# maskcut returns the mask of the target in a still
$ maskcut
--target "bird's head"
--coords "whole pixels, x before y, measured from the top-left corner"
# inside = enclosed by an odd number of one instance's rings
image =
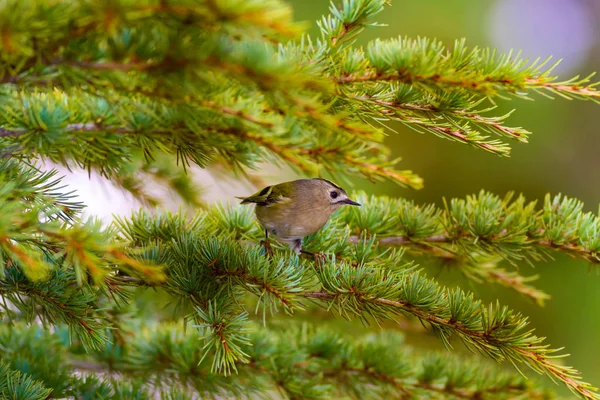
[[[330,181],[319,178],[311,179],[313,185],[318,189],[316,191],[323,202],[328,202],[332,212],[344,205],[360,206],[360,204],[350,199],[344,189]]]

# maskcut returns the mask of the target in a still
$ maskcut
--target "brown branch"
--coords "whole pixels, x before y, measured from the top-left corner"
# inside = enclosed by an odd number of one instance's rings
[[[223,333],[223,323],[217,323],[212,326],[213,330],[219,337],[224,348],[226,354],[232,353],[231,352],[227,340],[224,334]]]
[[[511,276],[503,269],[483,269],[480,275],[486,275],[503,286],[511,288],[524,295],[529,297],[534,300],[540,305],[543,305],[545,300],[549,300],[551,296],[544,292],[524,283],[527,279],[519,275]],[[534,280],[537,277],[533,277]]]
[[[524,83],[525,87],[533,89],[538,88],[544,88],[551,91],[561,92],[568,93],[574,95],[579,95],[585,97],[585,98],[600,99],[600,91],[594,88],[594,85],[584,86],[577,84],[567,85],[559,83],[548,82],[544,82],[539,79],[541,78],[527,78]]]
[[[266,148],[276,155],[299,168],[302,171],[306,173],[311,171],[310,167],[298,157],[307,154],[308,150],[297,147],[289,148],[284,147],[277,144],[271,140],[263,136],[248,131],[232,128],[233,129],[217,130],[217,132],[229,135],[231,136],[244,138],[250,140],[258,145]]]
[[[366,102],[380,106],[393,111],[397,109],[402,109],[410,111],[437,113],[447,113],[455,116],[458,118],[469,120],[479,124],[488,126],[498,131],[502,132],[519,140],[523,140],[521,133],[517,132],[514,128],[506,127],[492,119],[486,118],[475,112],[463,109],[462,110],[454,109],[440,109],[434,105],[430,104],[423,104],[403,103],[392,101],[386,101],[378,100],[370,96],[355,96],[353,99]]]
[[[420,242],[425,243],[447,243],[452,241],[454,239],[442,234],[438,234],[440,235],[436,235],[424,238],[414,239],[409,236],[404,236],[400,235],[394,236],[384,236],[375,238],[379,244],[387,246],[392,246],[415,245]],[[360,236],[350,236],[349,239],[350,242],[355,244],[360,241]]]
[[[342,119],[343,120],[338,120],[337,124],[336,125],[342,129],[352,133],[355,133],[360,135],[364,137],[374,137],[373,132],[359,128],[355,126],[353,126],[347,123]]]
[[[470,329],[464,326],[459,322],[450,319],[446,319],[419,309],[418,307],[406,302],[379,298],[369,298],[355,293],[356,298],[363,302],[400,309],[413,315],[422,320],[435,325],[448,327],[455,332],[479,343],[483,346],[493,346],[500,349],[507,348],[518,353],[525,358],[530,360],[531,365],[541,367],[551,375],[559,379],[571,389],[582,395],[587,399],[596,399],[597,395],[593,393],[565,373],[563,369],[549,361],[546,356],[542,353],[524,349],[514,346],[508,345],[504,342],[497,340],[486,332]],[[303,297],[324,301],[333,301],[341,294],[333,294],[323,291],[318,292],[306,292],[302,293]]]
[[[569,84],[546,82],[541,77],[530,77],[520,81],[516,81],[506,78],[494,78],[490,76],[472,78],[470,79],[458,79],[437,74],[430,75],[412,74],[407,71],[389,73],[385,74],[375,70],[365,72],[361,75],[351,74],[335,77],[334,80],[339,84],[347,84],[367,82],[390,81],[395,81],[410,84],[417,82],[429,83],[439,86],[457,86],[472,90],[476,90],[488,94],[496,94],[501,88],[513,93],[519,90],[542,88],[555,92],[581,96],[587,98],[600,99],[600,91],[594,88],[594,85],[583,86],[579,84]]]
[[[395,109],[386,108],[385,110],[378,110],[383,116],[388,117],[392,114],[401,122],[411,125],[414,125],[423,129],[440,133],[447,136],[457,139],[462,142],[478,147],[490,152],[502,154],[507,153],[506,149],[488,143],[475,141],[469,139],[468,134],[456,127],[445,126],[441,125],[436,125],[429,121],[425,121],[417,118],[398,113]],[[509,129],[504,127],[503,127],[503,129]]]
[[[355,166],[363,169],[374,175],[394,180],[416,189],[422,188],[423,184],[423,180],[419,177],[416,176],[412,178],[403,174],[399,171],[381,166],[368,163],[346,156],[343,161],[348,165]],[[370,174],[364,173],[368,176]]]
[[[251,122],[267,128],[275,127],[273,123],[261,120],[253,116],[248,114],[242,110],[236,110],[232,108],[220,105],[213,101],[198,101],[196,104],[202,107],[211,109],[216,110],[224,114],[235,116],[237,118]]]
[[[26,292],[42,298],[46,302],[53,304],[55,307],[60,308],[63,312],[85,329],[88,334],[93,335],[94,331],[84,319],[77,316],[72,310],[68,309],[67,305],[62,303],[42,292],[36,289],[32,288],[27,288],[23,289]],[[88,305],[87,309],[83,312],[85,313],[93,307]]]
[[[296,166],[302,171],[306,173],[314,171],[309,165],[301,159],[308,156],[312,161],[318,161],[316,155],[323,156],[331,155],[341,153],[341,149],[336,147],[332,148],[305,148],[298,145],[279,145],[268,138],[251,132],[234,129],[227,130],[219,130],[219,132],[248,139],[254,142],[260,146],[265,147],[282,159]],[[412,178],[392,169],[358,160],[348,155],[344,155],[341,163],[358,168],[365,176],[372,177],[373,175],[390,179],[403,183],[414,188],[420,188],[422,185],[422,179],[413,177]]]
[[[465,239],[469,238],[474,240],[475,236],[466,236],[454,237],[444,233],[424,238],[414,238],[405,235],[383,236],[375,238],[380,245],[387,246],[417,246],[421,244],[436,243],[452,243],[456,242],[460,239]],[[527,244],[561,251],[574,256],[578,256],[593,263],[600,263],[600,255],[582,247],[575,242],[571,242],[563,244],[556,244],[545,238],[536,238],[531,236],[527,238]],[[361,240],[359,236],[350,236],[349,241],[353,243],[357,243]],[[476,238],[479,240],[487,240],[484,238]],[[494,243],[494,240],[490,240],[490,243]],[[496,242],[502,243],[500,240]]]
[[[243,283],[248,283],[262,287],[265,291],[271,294],[277,298],[285,307],[291,310],[294,308],[294,304],[290,303],[289,299],[286,298],[278,289],[274,288],[262,280],[256,277],[248,275],[245,271],[235,270],[224,270],[217,268],[213,271],[216,276],[221,277],[228,277],[239,278],[245,282]]]
[[[348,368],[341,371],[343,372],[357,374],[363,374],[368,375],[378,380],[392,384],[399,390],[409,396],[408,398],[412,398],[411,393],[408,389],[420,389],[445,394],[450,394],[456,397],[464,399],[480,400],[483,393],[495,393],[516,392],[523,395],[523,386],[517,385],[511,385],[491,387],[471,390],[464,388],[428,383],[418,381],[414,382],[405,382],[392,376],[373,370],[362,368]],[[544,399],[543,394],[533,391],[527,391],[528,399]],[[333,371],[328,375],[333,375],[337,371]]]
[[[491,387],[478,390],[472,390],[443,385],[436,385],[428,383],[417,382],[414,386],[427,390],[434,391],[441,393],[450,394],[463,399],[481,400],[484,393],[514,393],[517,395],[522,396],[524,393],[523,387],[519,385],[511,385]],[[525,391],[527,395],[527,399],[546,399],[547,397],[543,393],[530,390]]]
[[[490,86],[503,85],[515,85],[514,81],[504,78],[492,78],[491,76],[481,77],[474,79],[459,79],[443,76],[437,73],[432,75],[412,74],[407,71],[389,73],[385,74],[375,70],[370,70],[361,75],[348,74],[338,77],[334,77],[335,81],[340,84],[348,84],[366,82],[389,81],[394,81],[406,83],[427,82],[440,86],[457,86],[469,89],[489,92]]]
[[[216,111],[224,114],[233,116],[241,120],[253,123],[270,129],[276,125],[274,123],[258,119],[258,118],[247,113],[242,110],[237,110],[233,108],[219,104],[214,101],[198,99],[193,97],[189,98],[183,98],[175,96],[159,91],[147,90],[138,88],[134,89],[116,88],[114,90],[131,94],[139,94],[151,98],[158,98],[175,103],[191,104],[199,107]]]
[[[343,40],[343,39],[352,29],[358,25],[360,21],[355,21],[351,23],[343,23],[342,29],[340,33],[337,37],[332,35],[331,40],[331,47],[334,47]],[[357,14],[362,12],[362,8],[357,9]],[[363,3],[366,5],[369,3]]]
[[[350,25],[349,23],[348,25],[344,24],[343,27],[342,31],[340,32],[339,36],[332,36],[331,39],[331,44],[333,48],[337,43],[343,39],[343,37],[348,33]]]
[[[387,117],[392,114],[400,121],[406,124],[414,125],[424,129],[440,133],[447,136],[457,139],[462,142],[473,145],[494,153],[505,153],[506,150],[491,144],[483,142],[477,142],[469,139],[467,133],[455,127],[435,125],[431,122],[422,120],[417,118],[404,115],[398,113],[393,110],[385,109],[387,110],[380,110],[381,114]]]
[[[523,349],[514,349],[525,357],[530,359],[534,363],[539,363],[552,375],[556,377],[568,386],[569,388],[582,395],[587,399],[596,399],[598,398],[597,394],[591,392],[576,381],[567,375],[565,373],[562,369],[550,361],[542,355]]]
[[[525,283],[527,278],[518,275],[512,276],[502,269],[482,267],[474,264],[472,268],[462,269],[462,272],[467,276],[479,282],[483,279],[489,282],[494,282],[514,290],[532,299],[541,305],[551,296]],[[411,240],[411,238],[406,236],[394,236],[377,238],[379,244],[386,246],[401,246],[418,248],[417,252],[423,251],[436,258],[451,262],[451,265],[465,266],[459,262],[463,261],[469,263],[469,260],[453,252],[447,251],[442,247],[433,245],[436,244],[451,243],[452,239],[440,234],[416,241]],[[360,236],[350,236],[349,241],[355,244],[360,241]]]

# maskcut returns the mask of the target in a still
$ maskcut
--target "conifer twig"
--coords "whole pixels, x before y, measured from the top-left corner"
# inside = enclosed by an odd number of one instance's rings
[[[534,336],[527,338],[526,343],[528,348],[523,348],[521,344],[513,345],[506,341],[499,341],[483,329],[470,329],[464,326],[461,322],[441,317],[435,314],[424,311],[418,307],[407,302],[380,298],[368,298],[359,293],[329,293],[321,290],[320,292],[306,292],[302,294],[307,298],[318,300],[333,304],[341,298],[351,296],[361,303],[368,303],[383,307],[387,307],[411,314],[437,328],[446,328],[457,334],[468,343],[481,349],[490,346],[499,350],[504,355],[499,357],[501,359],[505,357],[513,362],[518,361],[527,363],[533,369],[541,372],[545,372],[561,381],[572,391],[581,395],[587,399],[599,399],[600,396],[591,385],[578,380],[579,373],[568,367],[558,366],[550,361],[547,354],[552,353],[547,347],[539,344],[540,340]]]

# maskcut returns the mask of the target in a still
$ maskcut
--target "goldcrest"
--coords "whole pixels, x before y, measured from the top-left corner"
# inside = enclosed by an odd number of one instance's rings
[[[256,203],[256,217],[264,228],[267,242],[270,234],[285,243],[297,253],[302,252],[302,240],[305,236],[315,233],[325,225],[331,215],[339,208],[344,205],[360,206],[360,204],[350,199],[344,189],[327,180],[319,178],[297,180],[266,187],[254,195],[247,197],[237,197],[243,200],[241,204]]]

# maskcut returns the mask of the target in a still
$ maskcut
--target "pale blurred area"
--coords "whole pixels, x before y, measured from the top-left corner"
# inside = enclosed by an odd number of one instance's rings
[[[78,196],[77,200],[82,202],[87,206],[83,214],[84,218],[93,217],[99,218],[106,224],[110,223],[114,216],[128,216],[143,205],[121,189],[115,186],[105,178],[96,173],[89,175],[87,171],[79,170],[69,171],[65,168],[59,166],[46,164],[46,167],[53,167],[59,171],[65,176],[63,182],[76,189]],[[209,172],[200,169],[195,172],[195,178],[205,184],[203,186],[206,190],[206,201],[226,200],[240,192],[245,192],[244,183],[230,181],[218,184]],[[148,185],[152,194],[163,200],[164,207],[175,212],[180,205],[177,201],[169,198],[169,194],[164,192],[159,185],[149,182]]]
[[[84,218],[96,217],[102,220],[105,225],[109,225],[115,216],[127,217],[144,205],[136,200],[132,195],[117,187],[104,177],[94,172],[90,174],[83,170],[69,170],[64,167],[49,163],[45,163],[41,165],[44,170],[56,169],[66,185],[71,189],[75,189],[78,196],[76,200],[87,205],[82,214]],[[202,200],[207,204],[217,203],[234,204],[239,202],[234,196],[246,196],[255,192],[257,187],[256,180],[252,181],[248,179],[235,179],[217,171],[212,171],[191,167],[195,183],[202,189]],[[176,212],[187,207],[175,196],[159,184],[149,181],[144,189],[163,202],[158,209]],[[260,180],[271,184],[279,182],[281,178],[288,179],[294,179],[295,174],[288,168],[280,167],[273,165],[264,165],[260,171]]]
[[[419,192],[390,185],[374,184],[357,180],[355,187],[372,193],[406,197],[422,202],[441,202],[442,197],[460,197],[485,189],[501,194],[511,190],[522,192],[530,199],[542,199],[546,193],[563,193],[585,201],[587,210],[597,212],[600,199],[600,105],[584,101],[552,100],[534,95],[535,102],[513,100],[500,102],[495,115],[517,109],[507,122],[507,126],[522,126],[533,132],[528,144],[511,143],[513,150],[511,158],[502,158],[426,134],[420,135],[402,126],[394,126],[398,133],[391,133],[387,142],[397,156],[403,157],[400,168],[413,170],[425,179],[425,188]],[[496,47],[501,51],[522,50],[524,56],[532,58],[551,56],[565,59],[555,71],[563,80],[576,75],[585,76],[594,71],[600,72],[600,0],[502,0],[492,1],[470,0],[436,0],[404,1],[394,0],[393,5],[376,19],[388,26],[367,29],[356,44],[364,44],[377,37],[386,38],[402,35],[436,37],[450,46],[458,38],[466,37],[469,45]],[[525,264],[518,266],[524,275],[541,274],[537,286],[554,296],[543,309],[507,290],[488,285],[470,285],[457,275],[443,270],[437,278],[449,286],[459,284],[489,302],[497,299],[531,317],[532,326],[555,347],[565,346],[570,356],[565,363],[576,366],[591,383],[600,386],[600,342],[597,337],[600,330],[600,275],[582,261],[556,255],[556,259],[537,264],[535,270]],[[97,176],[89,180],[86,171],[69,175],[67,182],[80,193],[81,198],[89,207],[87,212],[108,220],[112,214],[127,215],[139,206],[107,183],[99,183]],[[205,190],[207,201],[236,201],[233,197],[247,194],[256,188],[248,182],[224,181],[204,171],[197,171],[197,180]],[[318,34],[318,29],[314,21],[328,11],[328,2],[323,0],[293,0],[297,20],[312,21],[310,34]],[[259,174],[267,184],[288,180],[293,174],[271,167]]]

